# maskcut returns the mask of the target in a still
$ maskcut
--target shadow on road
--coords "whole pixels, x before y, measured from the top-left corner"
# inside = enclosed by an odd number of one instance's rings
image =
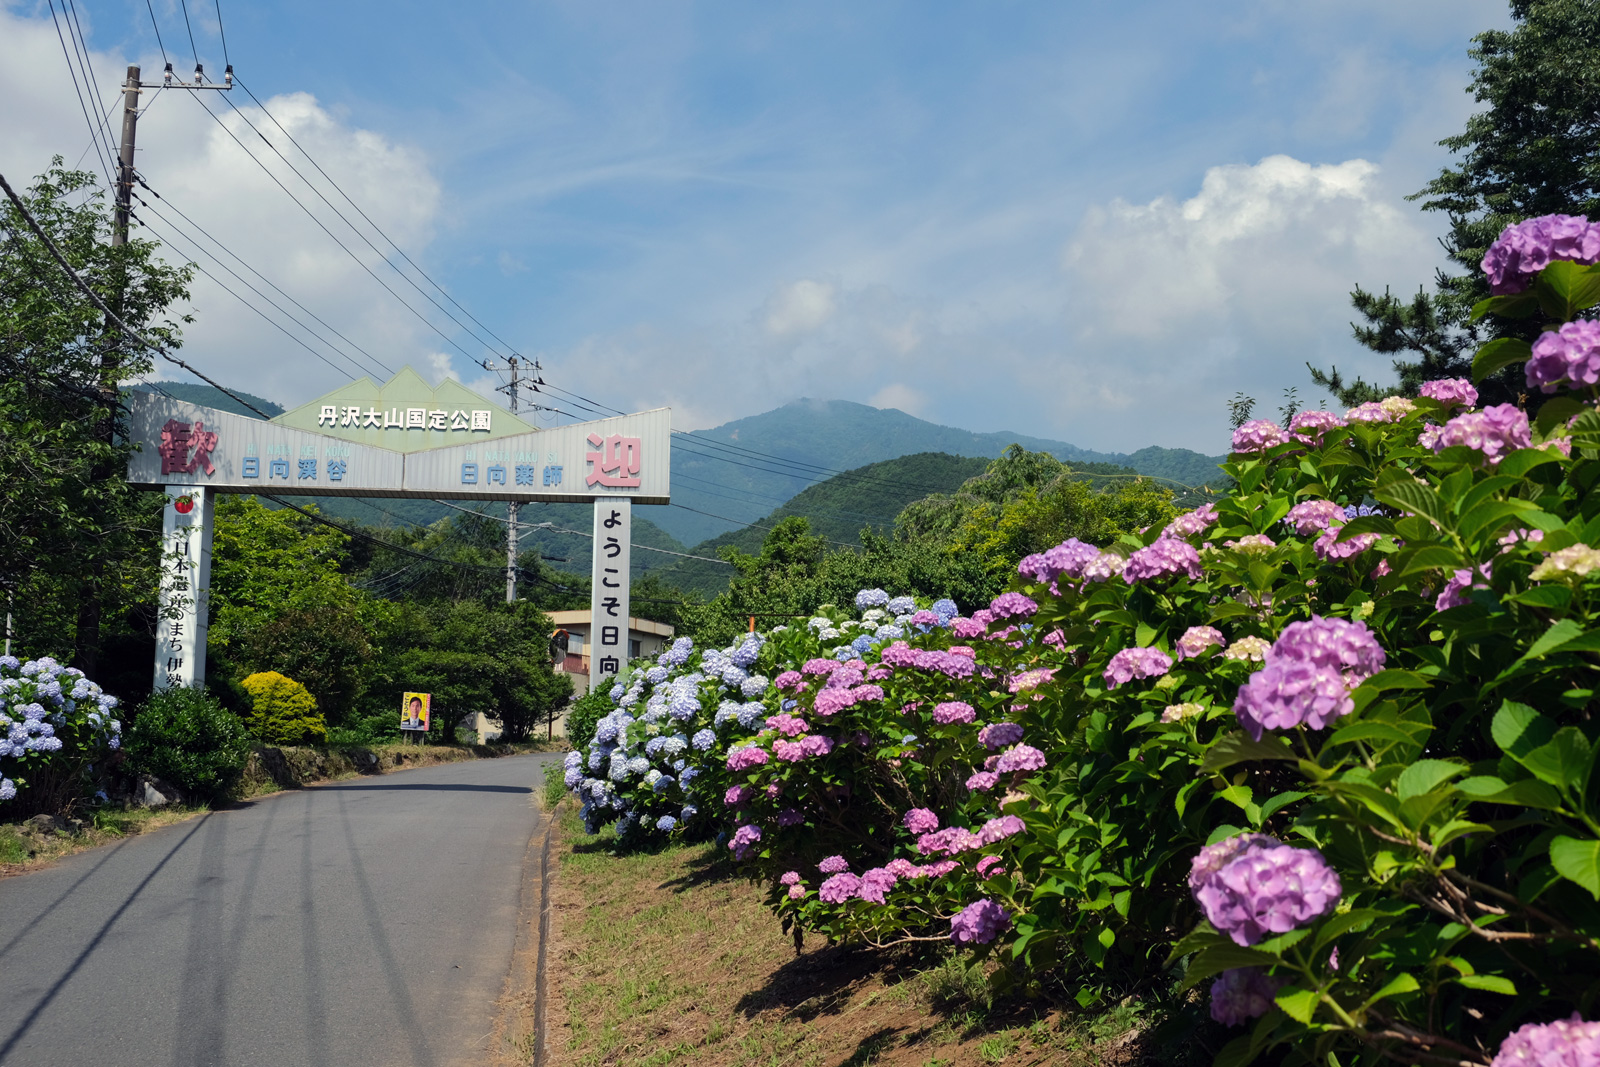
[[[533,793],[532,787],[472,784],[415,783],[361,783],[357,784],[317,786],[317,792],[356,790],[453,791],[525,794]]]

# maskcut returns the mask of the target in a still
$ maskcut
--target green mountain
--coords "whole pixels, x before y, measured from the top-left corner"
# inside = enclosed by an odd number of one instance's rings
[[[691,551],[692,555],[717,559],[720,549],[731,546],[751,555],[759,553],[768,529],[786,517],[804,516],[813,532],[842,545],[859,545],[861,529],[870,528],[884,534],[892,530],[894,519],[905,506],[932,493],[951,493],[967,480],[984,472],[988,459],[960,457],[944,453],[919,453],[861,467],[805,488],[787,502],[760,519],[755,527],[741,526],[699,543]],[[652,573],[677,587],[711,596],[725,589],[733,571],[730,565],[703,560],[670,558]]]
[[[1220,479],[1217,458],[1188,450],[1148,447],[1131,454],[1097,452],[1063,442],[1011,433],[980,433],[938,425],[893,409],[879,409],[850,401],[802,399],[765,413],[730,422],[716,428],[674,436],[672,464],[672,506],[639,508],[639,512],[684,543],[699,543],[758,520],[808,487],[842,472],[917,453],[943,453],[957,457],[995,458],[1014,442],[1069,462],[1117,464],[1149,476],[1195,486]]]
[[[259,416],[225,393],[209,385],[163,381],[149,384],[136,383],[128,387],[142,392],[167,394],[180,401],[209,407],[249,417]],[[232,392],[272,418],[286,410],[281,405],[238,389],[231,389]]]

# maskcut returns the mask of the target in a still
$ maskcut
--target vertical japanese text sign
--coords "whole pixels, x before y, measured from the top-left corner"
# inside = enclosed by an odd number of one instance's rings
[[[185,687],[204,682],[209,578],[214,520],[214,493],[206,487],[170,486],[164,514],[161,568],[160,609],[158,618],[154,689],[158,691],[175,687]]]
[[[618,674],[629,658],[629,591],[631,524],[631,501],[627,498],[599,498],[594,500],[594,537],[591,630],[589,644],[589,683],[591,691],[602,688],[607,678]]]

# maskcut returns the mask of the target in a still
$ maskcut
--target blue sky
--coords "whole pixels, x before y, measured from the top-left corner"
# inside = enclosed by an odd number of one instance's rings
[[[706,427],[805,396],[854,399],[981,431],[1010,429],[1108,451],[1157,444],[1221,451],[1227,396],[1242,388],[1272,407],[1286,385],[1313,399],[1305,361],[1382,375],[1384,366],[1349,340],[1347,294],[1353,282],[1408,291],[1432,277],[1442,225],[1403,200],[1448,160],[1437,144],[1468,116],[1469,38],[1508,21],[1504,0],[1313,0],[1218,3],[430,4],[296,1],[244,5],[222,2],[230,58],[242,78],[378,222],[493,331],[544,362],[547,380],[619,408],[672,405],[680,428]],[[382,362],[489,385],[483,372],[393,301],[297,209],[190,99],[156,97],[141,125],[141,168],[161,194]],[[0,8],[0,87],[16,105],[0,121],[0,168],[14,181],[40,170],[53,151],[75,159],[89,141],[47,7],[11,2]],[[291,406],[330,388],[350,372],[338,355],[321,362],[202,279],[185,355],[230,381]],[[158,73],[161,61],[143,0],[77,0],[102,90],[133,60]],[[181,73],[194,65],[180,8],[155,2],[166,50]],[[222,69],[215,14],[199,2],[189,10],[207,72]],[[474,356],[482,348],[434,316]]]

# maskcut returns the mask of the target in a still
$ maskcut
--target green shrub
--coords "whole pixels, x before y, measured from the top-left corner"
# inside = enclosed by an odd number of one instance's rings
[[[172,783],[193,799],[213,802],[227,798],[240,779],[251,749],[251,739],[242,721],[207,692],[198,688],[173,688],[154,694],[140,711],[129,732],[124,746],[134,769]]]
[[[337,747],[360,747],[397,742],[401,737],[398,715],[392,713],[356,717],[346,726],[328,728],[326,744]]]
[[[246,723],[252,733],[264,743],[281,745],[321,744],[327,740],[327,728],[323,717],[317,710],[316,700],[303,685],[277,672],[258,672],[245,678],[241,684],[250,697],[252,709]]]
[[[569,708],[564,727],[567,738],[575,745],[585,745],[592,739],[599,720],[613,710],[613,704],[605,689],[591,691],[576,700]]]

